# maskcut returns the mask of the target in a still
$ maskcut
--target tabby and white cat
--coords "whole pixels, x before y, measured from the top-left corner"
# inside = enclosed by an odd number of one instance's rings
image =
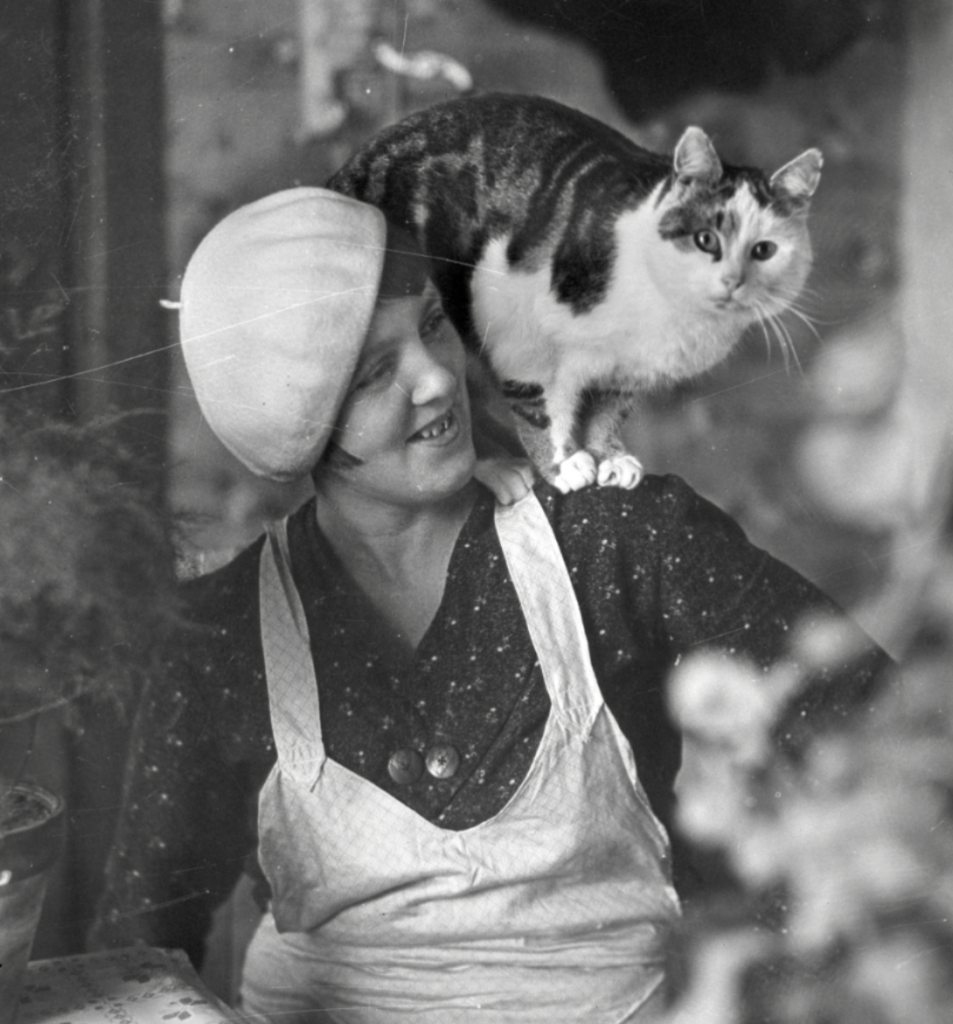
[[[773,321],[794,302],[807,277],[812,257],[805,217],[823,165],[820,151],[811,148],[768,177],[757,169],[724,165],[702,129],[687,128],[671,157],[647,151],[607,125],[560,104],[538,97],[490,94],[449,101],[419,112],[380,132],[328,181],[328,187],[379,206],[392,222],[411,231],[432,262],[448,315],[469,347],[491,368],[517,418],[519,435],[531,457],[563,492],[592,484],[635,487],[643,469],[622,443],[619,430],[639,391],[698,375],[725,358],[751,323]]]

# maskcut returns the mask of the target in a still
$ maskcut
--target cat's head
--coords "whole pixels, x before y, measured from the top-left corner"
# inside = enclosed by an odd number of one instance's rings
[[[812,254],[806,221],[809,204],[819,182],[823,156],[816,148],[807,150],[768,177],[759,170],[723,165],[706,133],[694,126],[684,132],[674,152],[671,173],[656,201],[655,224],[660,244],[652,250],[662,280],[677,293],[673,298],[702,313],[731,317],[741,324],[775,316],[792,303],[804,285],[811,266]]]

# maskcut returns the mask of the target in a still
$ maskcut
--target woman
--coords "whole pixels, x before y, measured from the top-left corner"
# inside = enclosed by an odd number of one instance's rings
[[[183,947],[198,961],[211,914],[248,862],[268,910],[247,954],[243,1009],[285,1021],[647,1021],[660,1012],[664,944],[691,880],[689,861],[676,856],[674,885],[668,836],[680,741],[664,710],[664,674],[681,654],[707,644],[741,652],[766,667],[783,654],[789,626],[805,614],[834,614],[832,603],[797,575],[748,543],[737,525],[675,478],[647,478],[636,491],[588,490],[564,496],[541,484],[528,494],[518,475],[500,478],[505,505],[476,482],[463,347],[445,317],[421,256],[391,235],[376,210],[321,190],[300,189],[266,198],[227,217],[199,247],[183,280],[182,347],[203,410],[220,439],[254,471],[277,480],[312,474],[316,496],[222,570],[187,586],[194,624],[171,682],[155,684],[139,713],[123,817],[97,931],[96,944],[150,943]],[[805,700],[816,721],[863,700],[887,659],[864,639],[865,653],[843,678],[819,678]]]

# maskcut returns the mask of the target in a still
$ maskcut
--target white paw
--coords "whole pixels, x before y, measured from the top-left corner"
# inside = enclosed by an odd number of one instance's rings
[[[515,504],[531,490],[533,483],[533,466],[528,460],[515,458],[489,458],[477,460],[473,476],[493,493],[499,503],[503,505]]]
[[[592,485],[596,482],[597,468],[594,457],[588,452],[584,450],[579,450],[558,464],[555,475],[552,480],[553,485],[564,494]]]
[[[644,474],[643,466],[633,455],[625,453],[608,457],[599,463],[597,477],[598,485],[604,487],[616,487],[624,489],[632,489],[639,484]]]

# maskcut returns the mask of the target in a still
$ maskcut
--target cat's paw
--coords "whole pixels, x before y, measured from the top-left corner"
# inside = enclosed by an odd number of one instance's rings
[[[640,483],[644,474],[644,469],[639,460],[629,453],[621,453],[607,457],[598,464],[597,482],[600,487],[615,487],[625,489],[632,489]]]
[[[522,499],[532,488],[534,477],[533,465],[528,460],[515,458],[494,458],[478,459],[474,471],[474,476],[495,495],[498,504],[511,505]]]
[[[575,452],[556,466],[554,475],[551,480],[553,486],[563,494],[582,489],[595,483],[597,476],[597,465],[593,456],[587,451],[582,449]]]

